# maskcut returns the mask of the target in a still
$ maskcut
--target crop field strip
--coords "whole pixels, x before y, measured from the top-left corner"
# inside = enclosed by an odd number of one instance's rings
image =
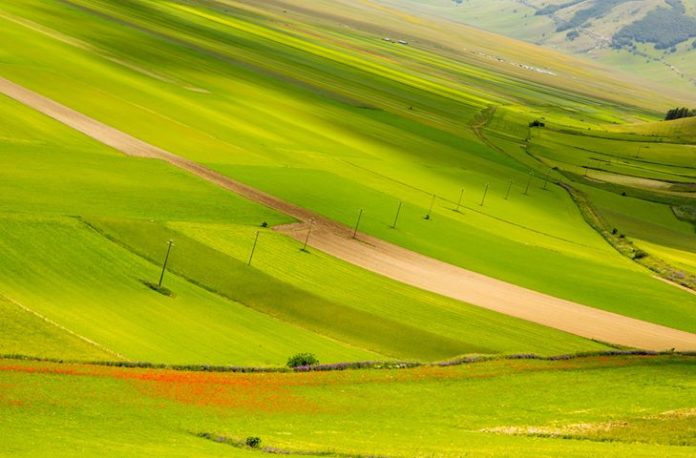
[[[681,327],[683,328],[684,324],[689,322],[689,320],[679,319],[669,319],[668,316],[664,316],[660,313],[653,313],[650,311],[646,311],[635,308],[624,307],[623,309],[619,308],[611,309],[620,313],[625,313],[635,315],[639,318],[648,319],[651,321],[657,321],[662,324],[666,324],[670,326]],[[602,308],[607,308],[607,304],[611,301],[607,299],[598,300],[594,297],[579,297],[576,291],[571,295],[563,288],[559,288],[554,291],[547,291],[554,295],[559,295],[563,297],[569,298],[577,302],[589,303],[590,305],[599,306]],[[487,274],[497,276],[503,276],[505,280],[512,279],[520,283],[519,274],[513,277],[511,272],[507,272],[503,275],[495,271],[500,269],[500,267],[495,265],[495,269],[491,268],[494,266],[476,266],[477,270],[482,271]],[[378,231],[375,230],[370,218],[368,218],[365,229],[381,237],[386,236],[393,238],[396,232],[385,231],[381,229]],[[689,300],[683,297],[667,291],[667,287],[666,289],[659,294],[665,298],[672,296],[669,300],[673,302],[678,302],[682,303],[686,300],[687,305]],[[645,283],[645,287],[648,289],[648,282],[653,282],[653,280],[649,280],[647,278],[636,283],[638,276],[631,272],[631,276],[635,277],[629,282],[632,284],[636,284]],[[232,169],[228,168],[223,170],[226,172],[228,171],[233,175],[239,175],[240,172],[247,173],[242,170],[234,168]],[[529,279],[525,279],[522,282],[524,286],[530,286],[535,289],[539,288],[538,284],[530,284]],[[461,263],[461,260],[451,257],[451,253],[443,260],[456,263]],[[397,238],[396,241],[407,246],[412,247],[412,241],[404,241]],[[434,254],[442,259],[443,257],[444,250],[440,250],[437,252],[427,254]],[[543,266],[543,263],[534,262],[533,264],[535,269],[539,269],[539,266]],[[616,282],[616,286],[612,286],[612,288],[619,288],[621,284],[625,281],[623,280]],[[651,285],[649,288],[651,290],[664,288],[664,287]],[[436,211],[442,211],[441,205],[437,205]],[[637,299],[637,295],[635,299],[630,299],[627,303],[633,303]],[[337,219],[342,220],[345,224],[347,218],[342,217]],[[277,194],[276,189],[269,189],[273,194]],[[439,225],[440,221],[434,221],[432,225]],[[621,293],[631,294],[630,290],[626,290]],[[517,269],[518,272],[523,272],[525,269]],[[305,202],[295,202],[302,205]],[[257,177],[252,181],[258,181]],[[355,218],[351,214],[350,219]],[[615,299],[610,302],[616,303]],[[269,172],[270,170],[264,170],[264,172]],[[525,254],[519,257],[524,258]],[[686,328],[690,331],[690,326]],[[491,211],[489,207],[487,211]],[[594,265],[594,269],[598,268]],[[659,307],[664,308],[664,305]],[[458,215],[451,215],[456,217]],[[573,296],[575,297],[568,297]]]
[[[435,5],[455,7],[447,0],[198,0],[19,0],[0,4],[0,271],[0,457],[75,456],[261,457],[271,455],[349,458],[499,457],[692,457],[696,450],[696,292],[679,286],[696,274],[696,139],[694,119],[658,122],[665,108],[696,100],[679,85],[661,85],[618,70],[438,18]],[[292,361],[311,356],[317,365],[294,367]],[[490,15],[482,0],[466,0]],[[500,0],[501,11],[518,0]]]
[[[685,264],[681,258],[690,259],[696,252],[696,224],[692,221],[678,220],[675,208],[682,204],[687,209],[694,199],[693,191],[696,178],[694,170],[696,151],[695,146],[660,142],[646,137],[634,137],[629,140],[589,135],[585,132],[562,129],[549,128],[530,136],[526,152],[546,167],[572,172],[569,176],[575,182],[574,186],[583,193],[609,222],[644,243],[646,239],[655,253],[662,254],[671,249],[679,249],[677,268],[672,268],[658,256],[651,268],[669,280],[693,289],[695,271],[688,260]],[[612,193],[611,185],[622,185],[621,196],[616,190]],[[607,233],[612,232],[612,226],[599,229]],[[674,259],[674,254],[667,254],[667,258]],[[589,153],[589,158],[577,151]],[[604,183],[597,189],[597,182]]]
[[[421,288],[503,313],[593,339],[628,346],[659,350],[667,348],[688,349],[696,345],[696,335],[640,321],[567,302],[451,266],[361,234],[362,242],[352,240],[349,229],[311,212],[296,207],[215,173],[199,165],[147,144],[16,85],[5,79],[0,79],[0,91],[72,127],[128,154],[137,156],[161,159],[248,198],[305,221],[312,221],[316,227],[310,243],[321,250],[367,269]],[[296,229],[289,232],[301,240],[309,229],[306,223],[298,236]]]
[[[214,362],[232,361],[260,364],[278,363],[290,349],[312,348],[326,361],[385,358],[378,353],[345,347],[345,341],[375,349],[387,342],[390,355],[429,360],[471,351],[512,352],[522,348],[544,354],[605,348],[599,344],[546,328],[397,284],[326,257],[310,256],[305,272],[317,268],[338,275],[297,283],[284,277],[279,282],[249,270],[244,263],[187,240],[181,233],[167,233],[160,225],[142,218],[179,221],[171,224],[178,229],[202,227],[223,239],[238,230],[251,236],[262,219],[276,225],[290,220],[159,162],[127,157],[10,99],[0,98],[0,109],[7,120],[0,145],[9,150],[0,156],[5,174],[1,181],[5,186],[0,203],[4,212],[1,225],[4,292],[65,326],[119,351],[129,359],[189,362],[204,360]],[[92,229],[74,214],[88,215],[88,220],[113,229],[118,236],[150,260],[160,263],[162,239],[177,238],[172,268],[206,289],[255,307],[264,314],[256,318],[234,303],[222,314],[222,302],[172,278],[170,284],[177,296],[169,299],[148,290],[141,282],[154,279],[156,269],[109,242],[96,240]],[[5,351],[59,357],[62,348],[9,325],[0,344]],[[364,333],[360,324],[345,329],[334,344],[293,329],[296,324],[325,336],[336,324],[337,303],[342,305],[343,324],[348,315],[367,318],[365,330],[391,321],[394,332]],[[278,317],[279,306],[293,303],[317,305],[325,321],[308,323],[290,315],[290,328],[261,318],[268,313]],[[274,265],[293,270],[302,256],[295,243],[276,234]],[[361,298],[334,294],[350,278],[363,295],[371,293],[381,307],[360,307]],[[104,333],[101,315],[107,314],[120,330],[116,333]],[[418,319],[405,319],[404,310],[415,317],[437,317],[437,321],[425,326]],[[185,350],[174,344],[164,333],[189,341]],[[69,262],[74,273],[66,278],[60,262]],[[263,239],[258,258],[263,264],[268,240]],[[187,315],[191,330],[171,320],[183,317]],[[217,320],[202,338],[196,334],[210,324],[209,318]],[[232,252],[234,258],[247,261],[246,245],[243,254]],[[217,239],[206,237],[205,242],[218,249]],[[31,159],[18,169],[13,166],[21,159]],[[92,351],[83,351],[83,358],[94,359]],[[393,317],[407,325],[394,326]],[[134,237],[140,228],[147,237]],[[354,314],[356,308],[369,313]],[[266,334],[261,338],[252,329]],[[400,308],[393,308],[398,297]],[[89,256],[81,255],[89,247]]]
[[[401,370],[354,370],[312,373],[216,373],[110,367],[0,359],[0,383],[5,388],[0,396],[7,432],[2,453],[29,457],[24,434],[37,432],[30,450],[60,454],[77,450],[84,454],[99,453],[105,457],[127,456],[133,452],[182,456],[259,456],[260,451],[235,445],[250,435],[262,437],[262,446],[291,451],[306,451],[309,456],[325,451],[330,456],[432,456],[455,457],[464,454],[522,456],[658,456],[691,456],[695,445],[693,441],[693,355],[592,357],[557,361],[490,361],[451,367],[425,367]],[[139,429],[132,428],[132,422],[146,418]]]

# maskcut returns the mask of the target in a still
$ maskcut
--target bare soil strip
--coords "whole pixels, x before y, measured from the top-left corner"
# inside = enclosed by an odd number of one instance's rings
[[[696,334],[686,332],[604,311],[543,294],[436,260],[361,233],[354,240],[350,228],[217,173],[203,166],[140,140],[5,79],[0,77],[0,92],[54,119],[130,156],[160,159],[251,200],[296,218],[300,223],[279,227],[279,231],[303,241],[311,224],[312,230],[309,245],[345,261],[398,281],[468,303],[588,338],[625,346],[653,350],[696,350]]]

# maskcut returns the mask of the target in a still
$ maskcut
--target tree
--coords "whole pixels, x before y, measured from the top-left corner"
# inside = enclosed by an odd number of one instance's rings
[[[668,110],[665,117],[665,120],[673,120],[683,118],[696,116],[696,109],[689,109],[685,107],[679,107]]]

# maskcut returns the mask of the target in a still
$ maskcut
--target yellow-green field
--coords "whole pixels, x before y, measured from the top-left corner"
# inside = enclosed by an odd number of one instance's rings
[[[613,234],[682,275],[696,275],[696,137],[691,119],[660,123],[661,114],[689,96],[603,67],[489,33],[396,10],[373,1],[225,0],[23,0],[0,3],[0,76],[131,135],[267,193],[353,228],[360,211],[360,231],[435,259],[566,300],[692,333],[696,332],[696,294],[667,282],[607,242],[566,189],[581,193]],[[126,156],[10,98],[0,96],[0,354],[71,360],[280,367],[295,353],[311,352],[323,363],[366,361],[441,361],[472,354],[560,354],[609,350],[613,343],[594,341],[453,300],[382,277],[298,243],[273,228],[296,221],[159,160]],[[412,370],[305,374],[204,374],[0,359],[0,415],[1,455],[112,455],[251,456],[259,452],[234,445],[248,436],[262,436],[265,445],[309,457],[328,450],[328,456],[588,456],[686,456],[693,452],[693,363],[688,355],[557,361],[500,361],[450,368],[427,366]],[[156,289],[169,239],[174,243],[161,290]]]
[[[694,454],[694,357],[665,356],[593,358],[564,361],[496,361],[452,367],[427,367],[399,370],[368,370],[309,373],[236,374],[134,369],[0,360],[0,407],[3,413],[3,444],[0,456],[84,456],[125,457],[134,455],[224,457],[263,456],[262,450],[241,446],[247,437],[260,437],[262,446],[296,456],[358,457],[363,456],[412,457],[510,456],[515,457],[657,456],[686,457]]]

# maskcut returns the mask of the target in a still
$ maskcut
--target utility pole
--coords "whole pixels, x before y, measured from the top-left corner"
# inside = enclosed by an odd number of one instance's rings
[[[308,252],[307,248],[310,237],[313,227],[314,223],[314,219],[311,219],[310,222],[303,248],[302,247],[301,251]]]
[[[507,189],[505,197],[505,200],[508,200],[511,189],[513,184],[513,180],[510,180]]]
[[[425,219],[430,219],[435,203],[437,196],[434,194],[433,193],[429,210],[427,214],[426,215]]]
[[[532,178],[534,174],[532,173],[534,172],[530,172],[528,180],[524,193],[524,195],[528,195],[529,187],[530,187]]]
[[[485,201],[486,196],[489,188],[489,184],[487,183],[485,187],[484,193],[481,201],[480,206],[483,206]]]
[[[402,201],[399,201],[399,204],[397,210],[392,227],[392,229],[395,229],[397,226],[398,218],[399,218],[402,206]]]
[[[162,287],[163,280],[171,250],[172,247],[174,243],[171,239],[168,242],[168,246],[162,269],[158,284],[158,288]]]
[[[360,209],[359,213],[354,230],[352,238],[354,239],[356,238],[359,226],[363,213],[364,209]]]
[[[460,212],[460,209],[463,198],[464,190],[464,188],[462,188],[460,192],[460,194],[458,202],[456,209],[457,212]]]
[[[251,266],[252,261],[255,251],[259,237],[260,233],[260,231],[257,231],[250,255],[248,262],[248,266]]]

